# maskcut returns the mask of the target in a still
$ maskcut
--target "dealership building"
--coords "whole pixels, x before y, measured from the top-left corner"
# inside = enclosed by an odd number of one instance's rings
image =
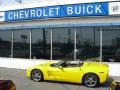
[[[9,67],[13,67],[19,63],[23,69],[23,65],[27,64],[29,67],[29,63],[38,62],[49,60],[69,60],[98,61],[108,63],[114,68],[120,68],[119,61],[120,63],[120,4],[119,0],[96,0],[98,1],[90,0],[53,0],[53,1],[49,0],[47,1],[43,1],[35,3],[36,2],[30,3],[24,3],[8,6],[0,7],[0,58],[1,56],[0,63],[0,67],[8,67],[9,62]],[[114,71],[111,69],[112,73],[117,72],[119,70]]]

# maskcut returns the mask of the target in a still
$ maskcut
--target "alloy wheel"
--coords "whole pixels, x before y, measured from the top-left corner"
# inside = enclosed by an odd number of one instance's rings
[[[31,74],[32,79],[35,81],[40,81],[42,78],[42,73],[38,70],[33,70]]]
[[[98,77],[96,75],[92,74],[87,74],[84,78],[84,84],[88,87],[95,87],[98,83]]]

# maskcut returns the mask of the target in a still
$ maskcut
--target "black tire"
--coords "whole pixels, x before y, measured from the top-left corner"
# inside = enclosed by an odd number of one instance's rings
[[[31,79],[37,82],[40,81],[44,80],[43,79],[43,74],[40,70],[36,69],[34,69],[33,71],[32,69],[31,75]]]
[[[96,87],[99,83],[99,77],[95,74],[91,73],[87,73],[89,74],[84,75],[83,80],[83,84],[88,87],[93,88],[91,87]]]

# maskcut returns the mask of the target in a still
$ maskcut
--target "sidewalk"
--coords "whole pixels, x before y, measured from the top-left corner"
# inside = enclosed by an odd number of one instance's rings
[[[114,81],[115,80],[120,81],[120,76],[114,76],[112,77]]]

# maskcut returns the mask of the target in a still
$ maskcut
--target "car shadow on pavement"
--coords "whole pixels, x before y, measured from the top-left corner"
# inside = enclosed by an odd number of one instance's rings
[[[84,86],[84,85],[77,83],[66,82],[58,81],[45,81],[47,80],[43,81],[44,82],[55,83],[60,84],[73,85],[80,86]],[[107,82],[96,87],[95,86],[96,89],[100,87],[103,88],[101,87],[105,88],[108,88],[111,84],[113,80],[113,78],[111,77],[109,77]]]
[[[69,82],[57,81],[53,81],[47,80],[42,82],[46,82],[53,83],[60,84],[73,85],[81,85],[83,84]]]
[[[102,84],[97,87],[95,87],[96,89],[97,90],[97,88],[102,87],[100,88],[109,88],[113,80],[114,80],[113,77],[108,77],[108,81],[106,83]],[[107,90],[108,90],[109,89],[107,89]]]

